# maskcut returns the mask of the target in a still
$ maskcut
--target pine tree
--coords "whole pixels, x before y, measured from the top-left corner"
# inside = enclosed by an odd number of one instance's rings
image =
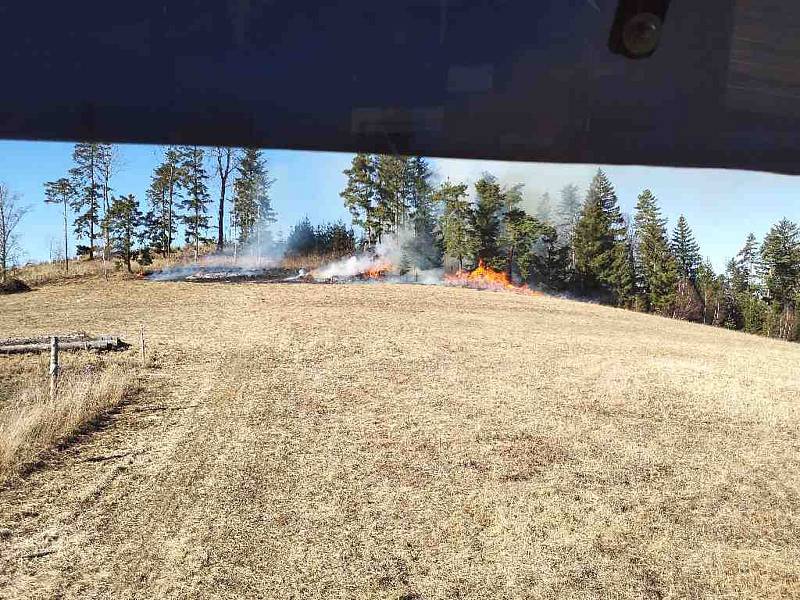
[[[111,246],[115,254],[122,257],[128,272],[132,272],[131,263],[135,239],[139,236],[139,230],[143,221],[138,202],[133,194],[113,198],[108,212],[106,225],[110,235]]]
[[[553,212],[552,203],[548,192],[544,192],[541,197],[536,208],[535,216],[540,222],[550,224],[553,222]]]
[[[504,251],[506,263],[505,268],[507,273],[510,277],[515,267],[523,281],[527,281],[530,277],[536,262],[535,248],[541,238],[550,228],[537,219],[527,214],[519,208],[512,208],[503,214],[503,224],[502,233],[498,239],[499,245]]]
[[[696,241],[685,217],[680,215],[672,236],[672,251],[677,263],[679,274],[686,277],[693,283],[696,281],[697,270],[701,263],[701,256],[699,250],[699,245]]]
[[[409,212],[408,202],[412,187],[408,175],[408,161],[406,157],[394,155],[379,155],[376,160],[376,170],[377,202],[374,208],[376,218],[380,223],[383,231],[397,232],[404,228],[408,220]]]
[[[181,198],[181,181],[185,180],[181,164],[181,156],[177,148],[170,147],[165,150],[163,162],[155,168],[146,196],[150,207],[145,217],[145,223],[146,235],[152,248],[161,254],[165,258],[170,258],[174,239],[177,232],[177,206]]]
[[[368,245],[373,246],[380,241],[383,233],[383,222],[377,217],[375,209],[378,201],[376,166],[376,157],[370,154],[360,153],[353,157],[350,168],[343,172],[347,177],[347,184],[345,188],[340,194],[346,207],[350,212],[353,225],[363,229]]]
[[[251,242],[255,240],[259,243],[259,248],[269,240],[265,239],[271,234],[269,228],[276,220],[269,192],[274,180],[269,178],[267,165],[259,149],[249,148],[244,150],[242,157],[237,168],[237,174],[234,184],[234,216],[236,225],[239,230],[239,241],[243,243]]]
[[[559,242],[557,231],[554,227],[545,224],[540,243],[541,248],[539,252],[534,252],[533,259],[533,277],[536,282],[555,291],[563,290],[567,286],[570,247],[564,245]]]
[[[734,275],[736,279],[736,283],[735,287],[740,291],[748,291],[754,293],[757,291],[758,281],[759,247],[754,233],[749,233],[742,248],[737,254],[735,260],[735,270]]]
[[[407,199],[406,203],[410,211],[410,217],[413,223],[415,236],[433,240],[437,219],[437,209],[436,204],[433,200],[433,187],[431,183],[433,172],[427,160],[419,156],[415,156],[408,159],[406,170],[407,174]]]
[[[764,281],[769,301],[782,308],[789,306],[794,307],[800,276],[800,231],[795,223],[784,218],[771,228],[765,238],[760,251],[761,259],[760,268]]]
[[[442,235],[445,254],[458,260],[460,269],[464,269],[464,259],[473,255],[474,251],[474,237],[471,230],[472,210],[467,194],[467,184],[453,184],[448,180],[440,185],[433,195],[434,201],[442,207],[442,214],[440,218],[440,227]]]
[[[442,242],[436,229],[438,218],[437,206],[433,199],[433,188],[431,182],[433,172],[427,160],[419,156],[406,158],[405,175],[405,204],[408,208],[409,225],[405,229],[413,235],[405,236],[402,250],[410,267],[425,270],[442,266],[443,251]]]
[[[209,218],[207,214],[210,198],[207,185],[208,176],[204,164],[204,150],[197,146],[184,146],[179,149],[181,178],[180,183],[185,193],[181,206],[186,211],[183,218],[185,229],[185,240],[187,244],[191,243],[194,247],[194,258],[198,259],[201,244],[208,241],[204,234],[209,226]]]
[[[583,294],[599,294],[607,296],[618,302],[622,300],[618,295],[627,285],[625,281],[630,275],[627,262],[628,250],[625,246],[624,223],[618,206],[616,194],[612,185],[603,171],[599,168],[588,190],[586,199],[573,235],[573,247],[575,255],[575,268],[579,291]]]
[[[728,261],[725,274],[731,297],[736,309],[736,326],[749,333],[762,333],[767,319],[768,307],[758,294],[755,276],[751,280],[750,263],[756,264],[758,254],[758,250],[755,244],[755,237],[751,235],[747,239],[745,246],[735,258]],[[756,251],[751,256],[751,248]]]
[[[45,183],[45,202],[52,204],[61,204],[63,209],[64,258],[65,262],[65,271],[69,272],[69,247],[68,228],[69,206],[75,202],[76,191],[72,183],[68,178],[63,177],[57,180]]]
[[[110,144],[101,143],[97,145],[97,158],[98,180],[99,192],[102,199],[102,214],[101,219],[104,243],[103,250],[105,260],[109,260],[111,251],[111,243],[109,231],[107,225],[107,216],[110,210],[111,200],[111,179],[115,172],[119,163],[117,149]]]
[[[73,198],[72,208],[77,214],[74,224],[77,236],[88,238],[88,258],[93,260],[95,247],[96,231],[100,221],[100,144],[94,143],[79,143],[74,146],[72,158],[75,165],[69,172],[72,185],[77,192]]]
[[[621,236],[616,246],[612,266],[613,277],[610,284],[616,303],[620,306],[628,308],[635,308],[637,296],[637,278],[634,252],[635,244],[635,232],[631,222],[627,217],[623,217]]]
[[[575,255],[572,240],[575,228],[580,217],[582,206],[579,198],[578,187],[573,184],[569,184],[560,191],[560,199],[558,207],[558,222],[557,229],[558,237],[561,242],[568,250],[567,280],[571,279],[575,271]]]
[[[722,278],[716,275],[711,261],[708,259],[698,267],[697,282],[697,289],[703,305],[703,315],[702,320],[703,324],[719,325],[724,318],[720,319],[723,306],[723,289]]]
[[[318,240],[325,234],[322,226],[315,231],[307,215],[295,225],[291,230],[286,241],[286,252],[288,255],[301,256],[307,256],[316,253],[321,253],[322,249],[318,247]]]
[[[650,190],[645,190],[638,196],[635,219],[636,240],[634,252],[638,287],[643,297],[645,309],[662,314],[669,314],[672,308],[677,280],[677,267],[671,252],[666,231],[666,219],[662,218],[656,199]]]
[[[569,184],[560,191],[561,196],[558,208],[559,231],[559,236],[563,238],[566,243],[569,240],[580,217],[582,206],[580,201],[578,187],[573,184]]]
[[[504,268],[506,261],[501,256],[498,241],[504,205],[509,199],[503,193],[494,176],[486,173],[475,183],[477,198],[474,206],[470,214],[470,228],[473,235],[476,259],[494,268]]]

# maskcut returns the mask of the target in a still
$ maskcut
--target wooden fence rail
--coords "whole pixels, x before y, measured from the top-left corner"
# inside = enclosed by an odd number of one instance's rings
[[[63,338],[58,336],[58,350],[101,350],[108,351],[125,349],[129,346],[118,337],[110,336],[102,336],[84,339],[75,339]],[[5,342],[0,340],[0,354],[38,353],[51,351],[51,342],[48,337],[45,342],[35,338],[25,342],[21,340],[9,340]]]

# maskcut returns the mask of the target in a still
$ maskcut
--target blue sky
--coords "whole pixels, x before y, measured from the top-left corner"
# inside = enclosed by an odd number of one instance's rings
[[[640,190],[648,187],[655,193],[671,229],[681,212],[686,216],[704,255],[710,257],[716,269],[723,269],[726,260],[737,252],[749,231],[761,239],[771,225],[782,217],[799,220],[797,200],[800,195],[800,177],[756,172],[671,168],[603,166],[616,188],[622,210],[631,214]],[[50,246],[60,244],[62,223],[58,207],[43,203],[43,183],[64,176],[71,165],[72,143],[0,141],[0,180],[21,196],[22,203],[31,208],[20,229],[24,260],[47,260]],[[277,150],[265,150],[268,164],[275,181],[272,192],[279,228],[285,232],[303,216],[308,215],[313,222],[350,219],[338,195],[346,180],[342,172],[349,164],[352,154]],[[472,183],[485,171],[492,172],[505,184],[525,183],[525,202],[531,210],[545,191],[556,201],[560,188],[569,183],[577,184],[583,194],[598,166],[441,159],[432,159],[437,178]],[[162,147],[146,145],[121,145],[122,166],[113,183],[115,193],[132,193],[143,202],[152,170],[160,160]],[[212,196],[218,194],[212,185]]]

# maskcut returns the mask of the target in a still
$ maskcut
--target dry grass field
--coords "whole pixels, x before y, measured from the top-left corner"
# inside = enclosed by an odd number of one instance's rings
[[[104,368],[138,380],[139,391],[102,422],[0,489],[0,597],[5,598],[615,598],[800,598],[800,346],[697,325],[553,298],[414,285],[201,284],[91,279],[0,298],[0,337],[78,330],[119,334],[133,342],[143,322],[151,351],[149,368],[135,368],[135,350],[105,358]],[[42,371],[42,357],[0,357],[0,381],[8,390]],[[73,372],[87,359],[74,356]]]

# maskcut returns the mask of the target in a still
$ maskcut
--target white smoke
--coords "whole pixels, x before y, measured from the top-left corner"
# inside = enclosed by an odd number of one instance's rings
[[[224,252],[203,255],[199,257],[197,261],[185,262],[168,266],[150,275],[149,279],[155,281],[203,280],[222,279],[236,277],[256,277],[268,270],[280,267],[284,252],[284,246],[273,242],[271,238],[263,239],[255,239],[251,243],[243,244],[236,243],[228,245]]]
[[[335,261],[312,271],[311,276],[317,280],[340,279],[352,278],[369,271],[380,270],[396,271],[402,259],[402,247],[401,236],[391,234],[383,237],[382,241],[370,252],[361,253]]]

